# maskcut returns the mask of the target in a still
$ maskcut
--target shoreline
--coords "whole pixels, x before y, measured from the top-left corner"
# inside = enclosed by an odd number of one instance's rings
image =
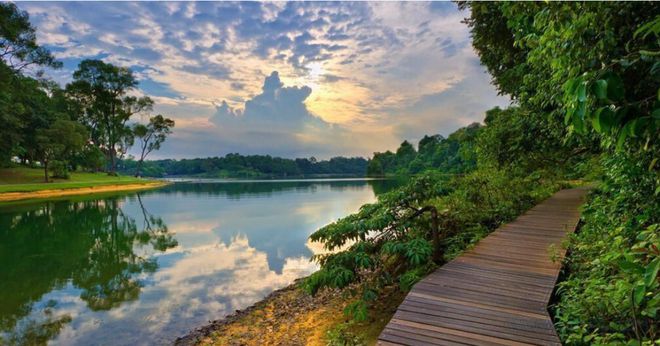
[[[350,318],[344,315],[344,309],[353,299],[345,296],[345,292],[335,289],[324,289],[315,296],[308,295],[299,285],[304,278],[299,278],[289,285],[274,291],[255,303],[241,310],[237,310],[221,319],[209,320],[206,324],[196,327],[173,341],[175,346],[204,345],[302,345],[327,345],[330,337],[329,332],[340,330],[359,339],[365,344],[375,344],[378,336],[393,314],[405,295],[389,287],[376,305],[372,307],[367,322],[352,322]]]
[[[141,182],[122,184],[110,184],[86,187],[69,188],[59,189],[47,189],[35,191],[23,192],[8,192],[0,193],[0,203],[5,202],[12,202],[36,199],[42,199],[81,195],[88,195],[100,193],[134,191],[151,189],[169,185],[169,182],[159,181],[149,181],[147,182]]]

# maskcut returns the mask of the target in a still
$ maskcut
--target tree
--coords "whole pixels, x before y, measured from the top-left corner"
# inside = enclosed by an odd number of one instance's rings
[[[369,162],[367,169],[367,175],[371,177],[385,176],[385,172],[381,161],[380,157],[381,156],[375,155],[379,153],[375,153],[374,156]]]
[[[22,74],[28,66],[37,65],[58,68],[62,64],[57,62],[48,50],[36,44],[35,28],[30,25],[28,13],[19,10],[12,2],[1,2],[0,7],[0,91],[0,147],[0,165],[7,165],[13,156],[19,156],[25,161],[31,154],[35,141],[34,136],[36,129],[44,127],[48,124],[47,118],[51,115],[48,96],[44,93],[42,83],[34,78],[27,77]]]
[[[172,133],[172,129],[175,125],[174,121],[159,114],[150,118],[148,125],[138,124],[133,125],[133,133],[140,141],[140,157],[137,164],[135,176],[139,178],[142,165],[148,154],[155,150],[159,150],[161,145],[165,140],[168,135]]]
[[[37,130],[37,137],[38,153],[44,169],[44,174],[45,182],[49,182],[49,165],[52,160],[58,159],[64,163],[64,175],[66,175],[66,165],[63,161],[74,152],[82,149],[88,137],[87,131],[84,126],[74,121],[58,119],[48,128]],[[61,172],[58,176],[63,177]]]
[[[417,153],[414,147],[411,143],[406,140],[404,140],[399,147],[396,152],[396,157],[398,164],[402,167],[406,166],[413,160]]]
[[[425,156],[432,155],[435,151],[438,146],[444,139],[442,135],[437,134],[430,136],[426,135],[419,141],[418,146],[418,151],[420,155]]]
[[[61,62],[56,61],[50,51],[45,48],[38,45],[36,41],[36,31],[29,21],[29,15],[24,11],[20,11],[14,3],[8,2],[2,2],[0,5],[0,60],[2,60],[17,73],[31,65],[37,65],[58,68],[62,66]]]
[[[92,140],[104,150],[110,163],[110,174],[116,174],[116,166],[117,154],[124,152],[132,143],[131,133],[127,123],[133,115],[151,110],[154,102],[148,97],[137,97],[125,95],[136,87],[138,83],[130,69],[116,66],[99,60],[83,60],[73,75],[74,81],[67,86],[67,92],[81,104],[84,111],[84,116],[82,120],[90,129]]]
[[[660,107],[657,95],[660,70],[658,63],[658,40],[660,36],[660,21],[656,4],[652,2],[618,3],[508,3],[464,2],[461,7],[470,9],[470,17],[466,21],[471,29],[474,45],[481,59],[493,76],[494,83],[502,93],[509,94],[550,130],[557,132],[557,136],[564,136],[568,133],[581,135],[569,138],[568,145],[585,140],[590,144],[589,132],[595,132],[605,138],[601,143],[604,147],[614,146],[621,150],[627,142],[636,143],[635,149],[649,148],[646,143],[657,137],[660,121],[656,113]],[[563,120],[566,126],[560,126]]]

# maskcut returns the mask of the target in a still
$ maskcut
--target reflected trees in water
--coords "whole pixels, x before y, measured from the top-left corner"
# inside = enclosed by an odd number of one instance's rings
[[[91,310],[108,310],[138,298],[143,285],[139,274],[153,272],[158,268],[155,259],[146,257],[143,251],[135,253],[146,246],[156,251],[164,251],[178,244],[161,218],[148,213],[138,194],[138,200],[144,219],[139,227],[135,220],[121,209],[123,197],[100,200],[57,201],[17,207],[21,212],[0,214],[0,302],[0,332],[6,332],[4,340],[13,343],[40,343],[57,335],[62,327],[71,321],[71,316],[54,316],[52,303],[43,306],[34,306],[45,294],[56,289],[66,289],[69,284],[80,291],[80,297]],[[43,308],[43,315],[37,310]]]

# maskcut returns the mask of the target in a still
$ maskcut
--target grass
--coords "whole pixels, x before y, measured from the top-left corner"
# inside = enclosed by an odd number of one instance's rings
[[[51,178],[49,183],[44,183],[44,173],[42,169],[22,167],[6,168],[0,169],[0,193],[17,192],[31,192],[45,190],[52,190],[69,189],[111,185],[140,184],[145,184],[151,182],[148,180],[126,176],[110,176],[105,173],[94,173],[74,172],[70,174],[70,179],[59,179]]]

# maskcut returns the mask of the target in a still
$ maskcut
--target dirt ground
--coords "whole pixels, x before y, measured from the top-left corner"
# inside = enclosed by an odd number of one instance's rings
[[[378,335],[396,310],[403,298],[403,294],[393,290],[384,296],[380,303],[372,307],[369,320],[360,323],[352,322],[342,312],[351,300],[339,291],[325,290],[313,298],[295,284],[274,292],[261,301],[246,309],[197,329],[187,335],[176,340],[175,345],[325,345],[329,343],[328,332],[344,326],[342,333],[359,340],[358,344],[375,344]]]

